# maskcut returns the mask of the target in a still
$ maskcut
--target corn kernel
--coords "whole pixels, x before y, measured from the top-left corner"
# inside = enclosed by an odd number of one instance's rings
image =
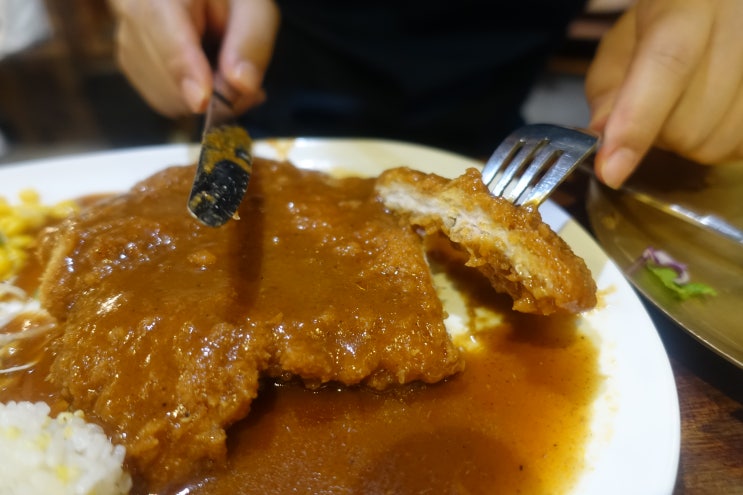
[[[6,243],[10,249],[25,249],[31,247],[35,240],[35,238],[30,235],[18,235],[10,238]]]
[[[49,214],[52,218],[57,219],[62,219],[66,218],[72,214],[77,212],[79,208],[78,204],[73,201],[69,201],[60,202],[54,205],[49,208]]]
[[[23,203],[33,205],[40,205],[40,197],[37,191],[30,189],[25,189],[19,192],[19,198]]]
[[[0,229],[3,233],[6,238],[10,238],[16,235],[23,233],[26,229],[26,223],[21,217],[8,217],[0,218]]]
[[[5,198],[0,197],[0,281],[7,280],[16,274],[28,259],[30,249],[35,245],[36,234],[40,228],[50,221],[63,219],[78,211],[80,207],[73,201],[63,201],[51,206],[42,204],[40,195],[34,189],[24,189],[18,195],[19,203],[14,205]]]
[[[0,281],[4,281],[10,278],[13,274],[13,265],[7,252],[6,248],[0,248]]]

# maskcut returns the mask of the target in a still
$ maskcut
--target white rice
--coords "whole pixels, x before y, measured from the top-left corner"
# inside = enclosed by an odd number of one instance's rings
[[[103,495],[128,493],[132,484],[130,476],[123,468],[125,450],[123,446],[114,446],[99,426],[85,421],[82,412],[60,414],[55,418],[49,417],[50,409],[46,403],[10,402],[6,404],[0,403],[0,495]]]

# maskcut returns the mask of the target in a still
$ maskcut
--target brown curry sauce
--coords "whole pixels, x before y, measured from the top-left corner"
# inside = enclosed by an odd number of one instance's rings
[[[595,346],[575,331],[573,319],[518,317],[511,322],[478,335],[481,351],[466,355],[467,368],[462,373],[437,385],[416,384],[381,393],[362,388],[327,387],[315,392],[296,385],[266,383],[253,404],[251,415],[228,432],[229,457],[227,467],[193,484],[189,493],[220,494],[249,493],[393,493],[397,494],[442,493],[565,493],[581,470],[590,419],[590,407],[598,383]],[[179,493],[180,487],[167,493]]]

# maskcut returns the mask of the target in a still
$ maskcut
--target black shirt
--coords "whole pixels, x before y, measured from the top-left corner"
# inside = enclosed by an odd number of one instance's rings
[[[273,58],[265,79],[267,102],[246,114],[245,122],[254,137],[277,136],[340,136],[385,138],[412,141],[474,155],[488,154],[503,136],[521,123],[520,108],[549,55],[559,46],[568,23],[583,6],[586,0],[518,0],[510,1],[458,0],[397,1],[389,0],[279,0],[282,21]]]

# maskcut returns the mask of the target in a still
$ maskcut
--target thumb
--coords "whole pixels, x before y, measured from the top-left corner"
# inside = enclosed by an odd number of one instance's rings
[[[237,110],[242,111],[261,102],[264,97],[262,86],[264,75],[273,53],[276,35],[278,31],[280,16],[278,8],[272,0],[233,0],[230,5],[229,19],[223,39],[219,59],[219,70],[225,81],[239,94],[235,105]]]

